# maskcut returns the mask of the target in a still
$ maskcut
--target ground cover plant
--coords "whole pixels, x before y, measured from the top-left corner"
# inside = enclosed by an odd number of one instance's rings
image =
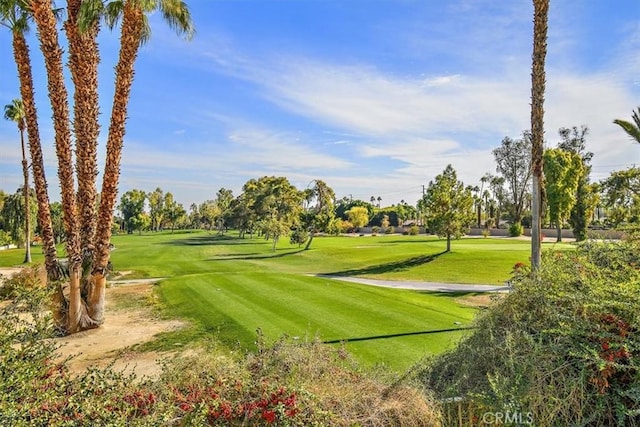
[[[515,272],[514,283],[515,291],[498,301],[477,320],[474,332],[463,339],[455,349],[440,355],[424,366],[419,375],[425,385],[435,390],[439,398],[463,398],[452,403],[450,409],[457,420],[459,411],[465,410],[465,419],[469,422],[477,421],[486,413],[510,414],[538,425],[591,425],[640,425],[640,367],[639,362],[640,294],[640,246],[636,239],[619,243],[589,242],[581,245],[577,251],[554,252],[545,256],[538,276],[533,278],[525,266],[519,266]]]

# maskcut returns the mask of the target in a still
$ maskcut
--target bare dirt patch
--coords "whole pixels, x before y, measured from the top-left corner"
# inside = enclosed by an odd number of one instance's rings
[[[504,294],[495,293],[497,294],[468,295],[456,298],[455,301],[463,305],[479,308],[488,308],[493,302],[499,298],[503,298]]]
[[[67,365],[72,373],[79,373],[90,367],[104,367],[112,363],[116,371],[133,372],[138,376],[156,377],[161,371],[160,359],[168,357],[167,353],[133,351],[131,347],[153,340],[156,334],[178,329],[184,326],[184,322],[158,319],[153,313],[149,303],[152,293],[153,284],[148,283],[122,284],[106,289],[105,323],[101,327],[60,338],[55,340],[60,347],[58,351],[62,358],[72,356]]]

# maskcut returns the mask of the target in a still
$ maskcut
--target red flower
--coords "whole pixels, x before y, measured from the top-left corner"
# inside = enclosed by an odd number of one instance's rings
[[[271,423],[275,422],[276,418],[276,414],[274,411],[270,410],[264,410],[262,414],[262,418],[269,423]]]

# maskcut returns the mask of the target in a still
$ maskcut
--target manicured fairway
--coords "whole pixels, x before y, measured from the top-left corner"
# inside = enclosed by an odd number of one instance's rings
[[[384,363],[396,369],[404,369],[425,355],[440,352],[449,346],[460,336],[460,332],[427,333],[469,324],[476,310],[458,304],[451,299],[430,294],[365,286],[321,278],[290,274],[256,273],[219,273],[187,275],[163,282],[160,290],[169,309],[182,317],[192,318],[227,344],[232,345],[238,342],[244,347],[250,347],[256,338],[256,329],[260,328],[268,339],[273,340],[284,334],[302,339],[311,339],[317,336],[324,341],[356,340],[347,344],[347,348],[367,364]]]
[[[404,370],[425,355],[437,353],[454,344],[464,331],[436,332],[466,326],[472,319],[476,310],[463,305],[449,295],[373,287],[315,277],[315,273],[401,280],[418,280],[465,283],[498,284],[507,279],[515,262],[528,262],[530,242],[510,239],[465,239],[452,242],[452,253],[443,253],[445,241],[428,236],[328,237],[315,238],[311,250],[304,251],[283,239],[273,253],[270,242],[261,239],[239,239],[235,234],[220,236],[203,232],[179,232],[113,236],[112,266],[119,271],[132,271],[130,277],[167,277],[157,288],[168,314],[192,319],[197,330],[212,335],[226,345],[252,349],[259,327],[268,340],[275,340],[285,334],[291,337],[346,343],[346,347],[362,362],[368,365],[383,363],[393,369]],[[0,266],[20,264],[22,250],[0,251]],[[37,248],[34,252],[36,263],[41,257]],[[186,335],[175,337],[177,341],[184,340]],[[555,248],[565,249],[572,246],[564,245]]]

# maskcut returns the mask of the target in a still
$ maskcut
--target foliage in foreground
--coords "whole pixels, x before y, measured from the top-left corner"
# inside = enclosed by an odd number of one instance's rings
[[[95,425],[129,426],[142,425],[300,425],[425,426],[440,425],[438,406],[416,389],[400,383],[391,385],[362,372],[342,349],[325,346],[318,342],[292,343],[284,339],[266,346],[258,335],[258,352],[243,355],[231,354],[212,345],[191,356],[168,360],[159,379],[142,379],[105,369],[91,369],[79,375],[71,375],[65,364],[56,354],[50,317],[43,314],[50,297],[47,290],[33,285],[35,278],[22,274],[8,281],[12,291],[12,300],[0,305],[0,425],[48,425],[52,426]]]
[[[547,253],[538,276],[534,277],[522,266],[517,266],[514,276],[515,291],[494,303],[486,313],[477,319],[475,332],[461,341],[457,348],[434,359],[418,374],[425,385],[433,389],[440,398],[462,397],[465,402],[459,408],[467,408],[468,420],[481,419],[483,413],[519,414],[537,425],[640,425],[640,301],[637,297],[640,293],[640,246],[636,240],[619,243],[585,243],[576,251]]]

